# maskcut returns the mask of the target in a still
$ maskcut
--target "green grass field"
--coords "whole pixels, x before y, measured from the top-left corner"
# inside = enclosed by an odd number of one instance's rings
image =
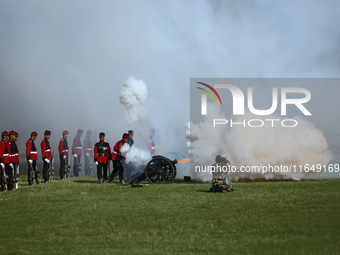
[[[42,184],[33,187],[27,186],[26,175],[22,174],[19,190],[0,194],[0,218],[2,229],[0,236],[0,254],[174,254],[340,254],[340,180],[286,181],[268,182],[234,183],[235,192],[225,193],[212,193],[208,192],[211,185],[195,183],[185,184],[180,180],[168,185],[154,185],[141,188],[133,188],[129,185],[111,184],[99,185],[95,177],[84,177],[72,178],[65,181],[57,180],[49,184]]]

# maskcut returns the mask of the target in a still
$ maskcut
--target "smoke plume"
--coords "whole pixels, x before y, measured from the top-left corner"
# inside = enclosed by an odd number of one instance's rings
[[[242,166],[258,166],[262,165],[281,166],[287,166],[294,165],[298,166],[307,164],[311,165],[316,164],[327,165],[332,159],[331,151],[328,148],[328,144],[323,132],[318,129],[310,122],[304,120],[298,116],[293,118],[299,123],[296,127],[284,127],[279,123],[284,119],[274,114],[267,116],[256,116],[256,119],[260,119],[265,122],[264,126],[260,128],[245,126],[239,124],[231,127],[228,125],[218,125],[214,128],[212,125],[214,119],[226,119],[225,114],[220,112],[217,107],[210,107],[210,111],[206,116],[203,122],[197,124],[187,123],[185,127],[185,136],[190,142],[190,154],[194,159],[195,165],[202,166],[208,166],[215,162],[215,155],[221,155],[227,157],[238,170]],[[232,177],[236,179],[241,178],[262,178],[271,179],[288,177],[295,180],[299,180],[312,174],[312,172],[301,171],[297,167],[295,171],[292,167],[289,172],[277,171],[279,172],[254,172],[242,173],[240,172],[232,173]],[[243,122],[247,123],[249,119],[254,119],[254,117],[249,111],[243,116],[231,116],[229,120],[239,123]],[[211,173],[201,173],[197,174],[194,169],[191,169],[193,175],[204,181],[211,180]],[[272,122],[266,123],[265,119],[281,119],[272,127]]]
[[[123,154],[125,154],[126,162],[139,164],[140,163],[146,163],[152,159],[151,155],[148,151],[144,150],[141,149],[134,145],[130,147],[128,144],[124,144],[121,149],[120,152]]]
[[[148,95],[148,90],[146,85],[143,80],[137,80],[134,76],[130,76],[123,84],[120,90],[120,102],[125,108],[125,118],[127,123],[134,126],[139,125],[144,125],[149,122],[149,118],[146,113],[146,109],[144,105]]]

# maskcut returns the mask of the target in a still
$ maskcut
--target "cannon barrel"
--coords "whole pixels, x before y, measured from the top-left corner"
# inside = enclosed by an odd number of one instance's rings
[[[179,162],[175,159],[176,160],[172,160],[171,163],[174,165],[178,163]]]

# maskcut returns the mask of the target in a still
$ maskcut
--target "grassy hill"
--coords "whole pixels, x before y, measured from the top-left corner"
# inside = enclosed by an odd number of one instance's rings
[[[196,183],[185,184],[180,180],[168,185],[154,185],[141,188],[133,188],[129,185],[111,184],[99,185],[95,177],[75,177],[65,181],[57,180],[49,184],[42,184],[33,187],[27,186],[26,176],[21,178],[19,190],[0,194],[0,221],[2,228],[0,235],[0,254],[172,254],[326,254],[339,254],[340,242],[340,180],[324,180],[240,183],[233,184],[235,192],[225,193],[212,193],[208,192],[211,185]]]

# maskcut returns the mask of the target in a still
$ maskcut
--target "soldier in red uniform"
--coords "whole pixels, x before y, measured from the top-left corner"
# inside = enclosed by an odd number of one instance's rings
[[[113,167],[114,169],[110,177],[110,183],[112,183],[115,176],[118,171],[119,171],[119,178],[121,183],[124,184],[125,184],[123,177],[123,175],[124,169],[122,164],[122,160],[124,160],[124,156],[120,151],[123,145],[123,144],[128,142],[129,135],[126,133],[124,133],[121,140],[116,143],[113,150],[112,157]]]
[[[50,139],[51,131],[47,130],[44,133],[44,138],[41,143],[41,147],[43,164],[43,175],[45,183],[51,182],[50,181],[50,177],[48,172],[47,171],[47,170],[52,162],[52,157],[51,148],[50,144],[48,140]]]
[[[63,180],[68,178],[68,157],[69,159],[68,150],[68,145],[67,140],[69,132],[66,130],[64,130],[63,133],[63,138],[60,140],[58,148],[60,161],[60,170],[59,168],[60,179],[62,179]]]
[[[107,178],[107,166],[109,159],[111,155],[111,151],[109,143],[105,142],[105,133],[101,132],[99,136],[100,140],[99,142],[95,144],[94,149],[94,161],[97,166],[97,177],[99,181],[100,184],[105,183]],[[102,168],[104,173],[103,180],[102,182],[102,179]]]
[[[9,162],[10,160],[9,167],[10,167],[9,172],[9,181],[8,190],[13,190],[17,188],[17,184],[18,180],[17,181],[18,176],[19,158],[19,153],[18,148],[16,144],[16,142],[18,138],[18,133],[12,130],[9,134],[9,139],[6,144],[8,152],[9,152]]]
[[[155,144],[153,138],[155,135],[155,129],[151,128],[150,131],[149,136],[147,140],[147,146],[149,151],[151,155],[155,155]]]
[[[90,160],[93,154],[92,145],[93,144],[91,141],[92,132],[93,131],[89,130],[86,133],[86,137],[83,142],[83,148],[85,156],[85,175],[90,175],[91,173],[91,171]]]
[[[73,140],[72,150],[72,154],[74,159],[74,164],[73,168],[74,176],[79,176],[81,170],[80,165],[81,167],[80,160],[81,162],[82,149],[82,145],[80,137],[82,136],[83,130],[78,128],[77,135]]]
[[[31,133],[31,137],[27,140],[26,145],[26,154],[28,165],[28,179],[29,185],[34,185],[34,179],[32,173],[34,173],[35,179],[37,184],[39,184],[39,179],[38,181],[39,175],[39,173],[36,168],[37,156],[37,150],[34,142],[36,139],[38,134],[34,131]]]
[[[8,179],[5,177],[9,175],[9,162],[10,164],[9,157],[9,153],[6,145],[7,139],[8,141],[9,134],[7,131],[3,131],[5,132],[2,132],[2,139],[0,142],[0,156],[1,174],[1,191],[6,191],[6,184],[8,183]]]

